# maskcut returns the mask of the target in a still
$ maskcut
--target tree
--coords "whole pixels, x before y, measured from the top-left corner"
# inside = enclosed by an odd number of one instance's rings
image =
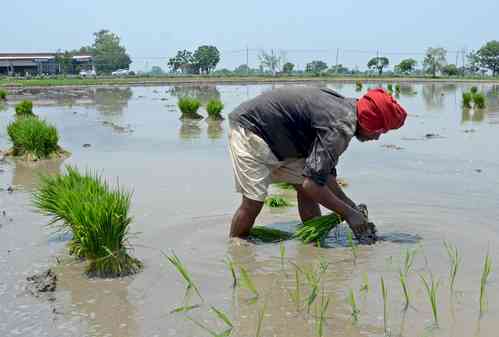
[[[433,77],[436,77],[437,72],[441,71],[443,67],[447,64],[446,57],[447,51],[443,48],[433,48],[431,47],[427,49],[425,58],[423,64],[426,72],[432,74]]]
[[[278,51],[276,54],[272,48],[270,53],[268,53],[263,50],[262,49],[259,55],[260,64],[262,68],[262,69],[266,69],[272,72],[272,74],[274,77],[279,70],[280,70],[282,63],[284,63],[285,57],[284,53],[282,51]]]
[[[282,71],[287,74],[291,74],[292,73],[295,66],[293,63],[287,62],[283,65]]]
[[[499,74],[499,41],[493,40],[488,42],[483,46],[479,49],[477,53],[480,61],[480,65],[484,68],[488,69],[492,71],[492,75],[495,76]]]
[[[58,52],[55,59],[56,63],[59,65],[61,73],[66,74],[71,73],[73,69],[73,57],[74,53],[66,50],[67,51],[62,52]]]
[[[467,55],[466,56],[467,60],[467,64],[466,69],[469,73],[474,74],[476,74],[480,69],[480,58],[477,52],[473,51],[472,51]]]
[[[330,66],[332,67],[328,70],[329,73],[336,74],[347,74],[351,71],[349,69],[341,64],[337,64],[339,65]]]
[[[161,67],[157,66],[152,66],[151,71],[150,69],[150,74],[153,75],[163,75],[164,73],[163,69]]]
[[[194,63],[194,58],[192,52],[185,50],[178,50],[176,56],[169,59],[168,65],[173,72],[177,72],[180,70],[182,73],[187,74],[197,73],[196,67]]]
[[[377,70],[379,75],[382,75],[383,68],[389,65],[389,59],[386,57],[373,57],[373,58],[369,60],[368,65],[367,63],[368,68]]]
[[[398,65],[395,66],[395,67],[397,71],[398,72],[406,74],[413,72],[417,64],[417,61],[411,58],[407,59],[402,60]]]
[[[193,55],[193,62],[195,63],[196,67],[199,71],[203,73],[208,74],[215,69],[216,65],[220,62],[220,54],[217,48],[213,46],[204,45],[197,48]]]
[[[448,76],[455,76],[459,75],[459,70],[456,65],[452,64],[449,64],[442,67],[442,73]]]
[[[241,75],[246,75],[254,71],[246,64],[242,64],[240,65],[234,69],[234,73]]]
[[[305,71],[308,72],[318,75],[322,72],[328,69],[328,65],[323,61],[319,60],[314,60],[306,65]]]
[[[89,47],[83,47],[80,51],[89,52],[94,56],[94,60],[97,72],[109,73],[118,69],[128,69],[131,63],[131,60],[124,47],[120,45],[120,38],[115,34],[107,30],[101,30],[101,31],[94,33],[95,40],[93,45]]]

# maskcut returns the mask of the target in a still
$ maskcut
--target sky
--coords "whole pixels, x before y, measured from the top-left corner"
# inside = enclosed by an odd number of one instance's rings
[[[218,68],[233,68],[246,62],[246,48],[249,49],[249,63],[253,68],[258,65],[259,50],[284,50],[287,60],[296,64],[300,70],[311,60],[322,60],[334,66],[338,54],[338,62],[349,67],[363,69],[370,58],[378,53],[389,58],[391,67],[403,58],[412,57],[421,62],[426,48],[440,46],[449,49],[448,63],[456,63],[456,54],[450,51],[477,49],[489,40],[499,40],[499,0],[480,0],[464,4],[460,1],[443,0],[395,1],[360,1],[310,0],[306,1],[256,0],[244,2],[233,0],[191,1],[145,0],[136,1],[98,0],[73,1],[63,0],[25,0],[9,2],[0,6],[3,13],[0,20],[0,52],[44,52],[78,48],[92,43],[94,32],[105,28],[118,34],[133,60],[132,69],[141,70],[156,65],[166,68],[167,59],[181,49],[194,50],[197,46],[205,44],[218,46],[222,57]],[[458,63],[463,64],[459,53]]]

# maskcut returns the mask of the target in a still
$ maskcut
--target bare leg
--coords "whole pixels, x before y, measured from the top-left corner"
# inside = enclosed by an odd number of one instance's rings
[[[303,190],[303,187],[300,185],[294,185],[297,192],[298,207],[301,220],[304,221],[317,217],[321,215],[319,204],[314,201],[307,196]]]
[[[243,196],[242,201],[240,206],[234,215],[232,220],[230,232],[230,237],[236,237],[243,238],[248,236],[250,231],[254,224],[256,218],[260,212],[263,206],[263,202],[253,200]]]

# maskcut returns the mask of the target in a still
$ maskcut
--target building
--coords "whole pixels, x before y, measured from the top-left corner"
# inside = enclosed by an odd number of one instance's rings
[[[22,76],[46,74],[51,75],[61,73],[61,68],[57,61],[57,53],[0,53],[0,75],[18,75]],[[82,54],[72,56],[72,65],[70,73],[76,73],[82,70],[93,70],[94,68],[93,57],[90,55]]]

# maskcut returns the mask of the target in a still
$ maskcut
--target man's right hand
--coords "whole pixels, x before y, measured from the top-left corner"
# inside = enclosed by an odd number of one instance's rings
[[[345,219],[349,225],[354,234],[355,234],[356,238],[360,238],[364,232],[368,231],[368,220],[361,212],[352,209],[346,216]]]

